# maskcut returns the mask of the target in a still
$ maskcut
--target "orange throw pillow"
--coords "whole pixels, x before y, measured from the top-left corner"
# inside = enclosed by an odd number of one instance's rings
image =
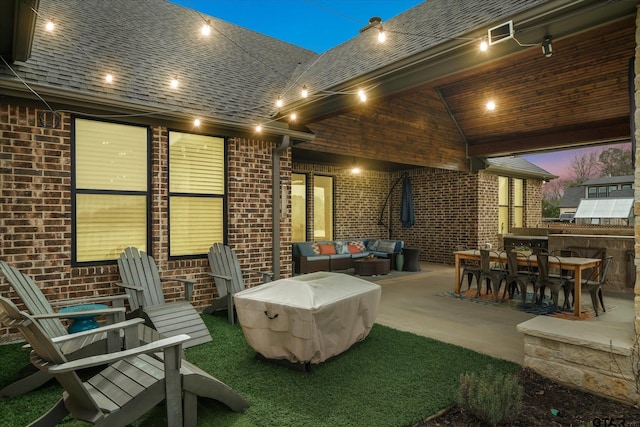
[[[335,246],[332,244],[319,244],[320,252],[321,255],[329,255],[336,254]]]
[[[350,253],[352,254],[356,254],[361,253],[361,252],[359,248],[356,244],[348,244],[348,248]]]

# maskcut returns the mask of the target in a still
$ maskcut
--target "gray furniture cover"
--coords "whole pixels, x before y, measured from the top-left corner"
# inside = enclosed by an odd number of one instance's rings
[[[248,344],[257,352],[269,359],[284,359],[294,363],[306,363],[316,364],[341,353],[357,342],[364,340],[375,322],[381,294],[380,286],[365,280],[342,273],[318,272],[279,280],[236,293],[234,297],[238,318]]]

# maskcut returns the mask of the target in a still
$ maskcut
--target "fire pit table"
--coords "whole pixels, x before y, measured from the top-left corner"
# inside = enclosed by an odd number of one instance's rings
[[[267,359],[286,360],[293,363],[316,364],[345,351],[355,343],[364,340],[375,322],[381,293],[380,286],[365,280],[342,273],[318,272],[274,281],[236,293],[234,298],[238,319],[248,344],[258,353]]]

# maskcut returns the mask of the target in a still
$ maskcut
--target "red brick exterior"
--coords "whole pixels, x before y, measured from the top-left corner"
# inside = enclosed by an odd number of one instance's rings
[[[71,267],[71,182],[70,115],[61,113],[62,123],[56,130],[38,124],[38,109],[0,103],[0,231],[2,238],[0,245],[0,258],[31,276],[51,301],[97,295],[122,293],[115,283],[119,280],[117,264],[92,267]],[[242,269],[271,270],[272,260],[272,189],[272,157],[276,144],[261,141],[229,138],[228,143],[228,243],[237,252]],[[210,303],[215,293],[206,258],[168,261],[168,213],[167,209],[168,187],[168,131],[166,127],[152,126],[152,246],[151,251],[164,277],[186,277],[196,280],[193,304],[202,309]],[[290,276],[291,270],[290,237],[290,212],[286,211],[285,219],[281,220],[281,276]],[[290,189],[290,149],[281,155],[282,184]],[[182,298],[181,288],[170,282],[165,285],[165,295],[168,301]],[[3,278],[0,282],[0,294],[18,299]],[[261,276],[246,277],[247,287],[260,283]]]
[[[39,122],[38,109],[0,102],[0,212],[2,240],[0,244],[0,258],[30,275],[51,301],[103,294],[122,293],[116,284],[119,278],[116,264],[91,267],[71,267],[71,117],[61,113],[62,123],[53,130]],[[407,171],[412,181],[416,223],[412,228],[403,228],[400,222],[402,183],[400,172],[363,171],[358,176],[343,168],[306,164],[291,165],[291,153],[289,148],[281,154],[281,190],[287,199],[291,192],[291,171],[306,173],[310,201],[312,197],[314,174],[334,176],[334,238],[371,237],[402,239],[407,247],[421,248],[420,260],[450,264],[454,263],[452,253],[457,245],[476,247],[486,241],[498,246],[497,221],[497,176],[486,173],[472,173],[424,167]],[[227,138],[228,165],[227,242],[237,253],[243,269],[272,271],[272,164],[276,143],[255,139]],[[152,210],[152,254],[165,277],[186,277],[196,280],[193,304],[199,308],[207,306],[215,294],[206,258],[168,260],[168,129],[158,122],[152,126]],[[280,277],[291,276],[291,210],[288,202],[280,219]],[[540,181],[526,181],[525,225],[534,226],[540,222]],[[168,301],[181,298],[181,287],[167,282],[165,292]],[[15,297],[3,278],[0,284],[0,294]],[[261,276],[246,277],[247,286],[259,285]],[[312,235],[312,206],[310,202],[308,221],[308,235]]]
[[[420,168],[407,171],[411,179],[415,217],[415,226],[408,228],[401,227],[400,212],[402,192],[402,172],[363,171],[355,176],[346,168],[295,163],[292,171],[307,174],[307,191],[313,191],[313,174],[334,176],[335,192],[334,239],[343,239],[361,237],[373,237],[402,239],[407,247],[420,248],[420,260],[438,263],[453,264],[453,252],[458,244],[473,248],[490,242],[494,248],[500,247],[501,237],[498,232],[498,176],[487,173],[470,173],[431,168]],[[525,200],[525,226],[534,226],[541,222],[541,207],[535,212],[535,206],[540,204],[540,200],[529,202]],[[540,181],[525,179],[526,197],[540,197]],[[313,208],[309,203],[307,215],[307,236],[312,236],[313,222]],[[393,186],[393,190],[382,215],[383,226],[378,224],[385,201]],[[312,200],[312,194],[308,194],[307,200]]]

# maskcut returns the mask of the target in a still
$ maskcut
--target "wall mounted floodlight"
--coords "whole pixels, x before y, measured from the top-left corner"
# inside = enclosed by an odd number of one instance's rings
[[[514,33],[513,26],[513,21],[511,20],[497,26],[493,27],[488,30],[488,39],[489,45],[492,45],[513,38]]]
[[[542,47],[542,52],[545,57],[549,57],[552,56],[553,51],[552,46],[552,36],[548,35],[547,35],[543,38]]]

